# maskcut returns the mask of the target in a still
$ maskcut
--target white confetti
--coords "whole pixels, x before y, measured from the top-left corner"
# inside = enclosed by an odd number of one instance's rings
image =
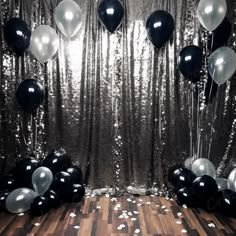
[[[161,208],[164,209],[167,207],[163,205]]]
[[[171,197],[170,201],[174,201],[173,197],[172,199]]]
[[[121,204],[117,204],[116,207],[120,208],[121,206]]]
[[[18,216],[23,216],[24,214],[25,213],[22,213],[18,214]]]
[[[137,204],[138,206],[142,206],[142,204]]]
[[[116,211],[120,210],[116,207],[113,209]]]
[[[156,196],[153,194],[149,196],[154,197]]]
[[[136,203],[135,199],[134,201],[133,199],[132,203]]]
[[[139,234],[141,232],[140,229],[136,229],[134,232],[135,234]]]
[[[187,233],[187,230],[186,229],[182,229],[181,232],[182,233]]]
[[[132,199],[128,198],[127,199],[128,202],[132,202]]]
[[[140,199],[138,200],[141,202],[144,200]]]
[[[121,224],[120,227],[125,228],[126,227],[125,224]]]
[[[136,221],[138,219],[136,218],[131,218],[131,221]]]
[[[127,219],[130,217],[127,215],[125,215],[124,218]]]
[[[104,195],[108,198],[111,196],[108,194]]]
[[[78,225],[74,225],[74,229],[79,229],[81,227]]]
[[[127,211],[125,210],[123,210],[122,213],[127,213]]]
[[[163,211],[168,212],[169,212],[169,209],[166,209]]]
[[[77,215],[74,213],[70,213],[70,217],[75,217]]]
[[[176,223],[177,224],[182,224],[182,221],[181,220],[177,220]]]
[[[124,218],[123,214],[122,216],[121,214],[118,218],[120,219]]]
[[[177,216],[181,217],[179,216],[182,216],[182,214],[183,213],[179,212],[178,211]]]
[[[155,205],[156,207],[160,207],[160,205]]]
[[[215,228],[215,224],[213,223],[209,223],[208,226],[214,228]]]
[[[130,212],[128,212],[128,215],[130,216],[134,215]]]
[[[101,206],[98,206],[95,208],[100,209],[101,209]]]
[[[34,224],[36,227],[40,226],[40,223],[36,223]]]
[[[137,211],[133,211],[133,213],[137,215],[138,214],[140,213]]]
[[[148,205],[152,204],[150,202],[146,202],[147,206]]]
[[[184,203],[183,208],[187,209],[188,208],[187,205],[186,206]]]
[[[118,230],[122,230],[123,228],[119,226],[117,228]]]

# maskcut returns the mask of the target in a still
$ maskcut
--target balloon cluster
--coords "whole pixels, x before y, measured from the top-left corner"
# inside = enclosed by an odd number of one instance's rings
[[[236,70],[236,55],[234,51],[230,48],[225,46],[231,34],[231,23],[226,16],[227,6],[225,0],[201,0],[198,5],[197,10],[197,15],[200,22],[204,28],[210,32],[208,39],[207,46],[211,53],[208,62],[208,69],[210,81],[211,77],[217,85],[223,84],[232,77]],[[187,79],[195,83],[200,80],[200,73],[202,68],[203,56],[203,52],[201,48],[197,46],[191,45],[186,46],[188,47],[183,48],[179,54],[178,66],[179,70],[184,76]]]
[[[12,171],[12,175],[4,176],[0,179],[0,211],[5,209],[12,213],[21,213],[30,210],[32,215],[38,216],[46,213],[52,208],[57,208],[64,202],[79,202],[85,194],[85,189],[83,185],[83,176],[80,168],[71,164],[71,160],[63,149],[51,151],[42,162],[29,158],[25,158],[16,162],[15,168]]]
[[[188,207],[200,207],[210,212],[215,211],[219,211],[228,216],[236,217],[236,168],[229,174],[228,179],[216,177],[216,171],[212,163],[207,159],[203,158],[199,158],[193,162],[190,169],[177,165],[169,169],[168,178],[169,182],[172,184],[174,192],[177,193],[177,200],[180,205],[185,205]]]

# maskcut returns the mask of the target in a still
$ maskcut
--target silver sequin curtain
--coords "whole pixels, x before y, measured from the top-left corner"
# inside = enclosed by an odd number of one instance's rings
[[[1,28],[0,65],[1,69],[0,86],[0,148],[2,173],[7,173],[14,165],[16,159],[25,157],[27,148],[31,147],[34,151],[36,158],[42,158],[46,152],[56,147],[64,147],[74,160],[80,164],[84,172],[86,182],[93,188],[111,186],[122,192],[125,186],[162,188],[166,183],[166,174],[169,166],[186,160],[190,162],[199,157],[209,158],[218,169],[218,174],[224,176],[235,166],[236,97],[236,78],[232,78],[227,84],[220,87],[209,100],[207,89],[207,72],[206,68],[209,52],[206,45],[208,33],[201,28],[196,16],[196,8],[198,1],[178,0],[123,0],[125,15],[122,25],[114,34],[110,34],[100,25],[96,14],[98,1],[90,0],[76,0],[83,12],[83,22],[80,31],[72,40],[68,40],[58,32],[53,17],[53,10],[60,1],[54,0],[2,0],[0,6]],[[5,44],[3,36],[3,28],[8,19],[15,16],[20,17],[26,21],[32,30],[42,24],[48,24],[56,29],[60,37],[60,48],[58,54],[46,64],[41,66],[28,51],[23,58],[15,57]],[[146,38],[145,23],[149,15],[156,9],[162,9],[171,13],[174,18],[176,26],[173,36],[161,50],[156,50]],[[32,116],[22,113],[16,103],[14,95],[17,87],[22,80],[29,78],[37,79],[45,86],[46,96],[44,105]],[[200,45],[203,49],[205,58],[200,82],[194,85],[183,78],[177,68],[178,54],[183,47],[190,44]],[[228,16],[235,27],[236,21],[236,2],[228,1]],[[229,47],[236,48],[235,28],[229,43]]]

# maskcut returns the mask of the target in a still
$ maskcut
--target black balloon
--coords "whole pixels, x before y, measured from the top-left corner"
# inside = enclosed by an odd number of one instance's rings
[[[0,193],[0,211],[2,211],[6,209],[6,203],[5,205],[6,201],[6,200],[10,192],[8,191],[3,191],[1,192]]]
[[[37,80],[33,79],[27,79],[23,81],[22,81],[18,88],[16,92],[16,99],[19,104],[23,110],[28,111],[30,111],[36,109],[43,103],[44,99],[44,91],[43,87]]]
[[[0,178],[0,191],[5,190],[11,191],[11,190],[15,189],[15,180],[14,176],[4,176]]]
[[[83,183],[83,179],[82,170],[79,168],[67,168],[66,171],[67,172],[71,175],[71,179],[73,184],[81,184]]]
[[[56,174],[55,174],[51,187],[52,191],[53,190],[58,194],[59,198],[63,201],[69,201],[67,200],[69,196],[68,196],[71,192],[72,191],[72,187],[73,183],[72,182],[71,175],[69,173],[62,171],[60,172]]]
[[[192,185],[193,192],[195,196],[196,196],[200,203],[205,201],[210,198],[216,196],[218,192],[218,188],[216,182],[211,176],[205,175],[195,179]]]
[[[195,83],[200,80],[200,72],[202,65],[202,59],[203,53],[201,48],[197,46],[193,45],[191,45],[182,49],[179,55],[178,62],[178,67],[180,71],[185,77],[186,78],[194,83]]]
[[[11,18],[6,24],[4,27],[4,34],[5,40],[9,48],[11,48],[16,54],[20,56],[23,55],[26,50],[29,46],[30,42],[31,32],[28,27],[26,23],[22,19],[18,18]]]
[[[16,165],[14,171],[14,175],[17,187],[31,187],[32,185],[32,175],[34,171],[38,168],[40,164],[38,161],[29,158],[25,158],[21,160],[16,162]]]
[[[110,33],[113,33],[118,27],[121,23],[124,16],[124,9],[122,3],[118,0],[102,0],[99,5],[98,8],[98,15],[99,19],[105,27]]]
[[[50,206],[48,200],[47,198],[46,200],[46,198],[42,196],[37,196],[39,197],[36,197],[31,205],[31,214],[35,216],[39,216],[44,214],[48,212],[50,210]]]
[[[82,197],[83,198],[85,194],[85,189],[82,185],[78,184],[74,184],[70,187],[72,188],[67,188],[65,192],[64,190],[63,197],[62,196],[63,200],[63,201],[68,202],[77,202],[81,201]]]
[[[57,208],[61,205],[61,201],[58,195],[52,190],[48,190],[43,196],[47,199],[48,199],[49,206],[52,208]]]
[[[173,176],[172,184],[174,187],[174,191],[178,191],[180,188],[187,187],[191,187],[192,185],[192,183],[196,177],[194,173],[190,170],[186,168],[179,168],[174,171]]]
[[[178,204],[179,203],[181,205],[186,205],[187,207],[191,207],[196,206],[196,199],[191,188],[187,188],[185,187],[180,189],[179,189],[177,193]]]
[[[58,149],[60,150],[54,150],[49,153],[43,161],[42,165],[49,168],[52,172],[54,174],[55,174],[63,170],[65,170],[71,166],[71,159],[67,156],[66,152],[62,149]]]
[[[211,35],[209,35],[208,40],[208,49],[213,51],[219,48],[220,47],[224,46],[227,42],[231,34],[232,29],[232,25],[228,18],[226,17],[225,17],[221,24],[213,31]],[[213,43],[212,41],[213,38]]]
[[[175,170],[180,169],[178,168],[183,168],[185,167],[181,164],[177,164],[172,166],[168,169],[168,176],[167,177],[169,182],[172,184],[175,179],[175,175],[174,174]]]
[[[147,20],[146,25],[147,34],[149,39],[156,48],[160,48],[169,40],[173,33],[174,29],[174,20],[172,16],[167,12],[162,10],[157,10],[151,14]]]
[[[219,208],[220,212],[228,216],[232,216],[235,217],[236,215],[236,193],[229,189],[228,189],[221,191],[221,198],[219,200]]]

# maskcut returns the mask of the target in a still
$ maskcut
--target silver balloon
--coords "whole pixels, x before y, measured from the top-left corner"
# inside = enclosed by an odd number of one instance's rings
[[[217,184],[218,188],[219,192],[220,191],[224,190],[228,188],[227,181],[226,179],[222,178],[216,178],[215,180]]]
[[[212,31],[216,29],[218,27],[225,17],[227,9],[227,6],[225,0],[201,0],[198,5],[197,10],[197,16],[200,22],[208,31]]]
[[[74,36],[78,31],[81,25],[82,19],[82,12],[78,4],[75,2],[71,0],[63,0],[63,1],[59,3],[55,10],[54,16],[55,20],[56,23],[58,27],[65,36],[69,37],[69,38]]]
[[[216,172],[215,168],[211,162],[207,159],[203,158],[198,158],[200,159],[195,160],[192,165],[192,170],[195,174],[196,176],[200,176],[207,175],[213,177],[215,180],[216,176]]]
[[[30,209],[32,203],[37,196],[38,196],[36,192],[35,193],[32,189],[24,188],[19,188],[17,189],[16,189],[9,194],[6,200],[6,207],[9,212],[14,213],[21,213],[26,211]]]
[[[211,54],[210,59],[209,57],[208,68],[209,72],[215,82],[219,85],[223,84],[224,83],[229,79],[230,79],[235,72],[236,68],[236,55],[234,51],[230,48],[225,46],[219,48]]]
[[[235,192],[236,192],[236,168],[232,170],[228,177],[228,188]]]
[[[33,55],[42,63],[43,63],[47,62],[50,58],[54,56],[57,51],[59,47],[59,38],[54,29],[47,25],[41,25],[36,28],[33,32],[31,36],[30,47],[30,49]]]
[[[34,189],[39,195],[43,195],[49,188],[50,187],[53,180],[53,175],[50,169],[46,167],[38,167],[33,173],[32,178],[32,182]]]

